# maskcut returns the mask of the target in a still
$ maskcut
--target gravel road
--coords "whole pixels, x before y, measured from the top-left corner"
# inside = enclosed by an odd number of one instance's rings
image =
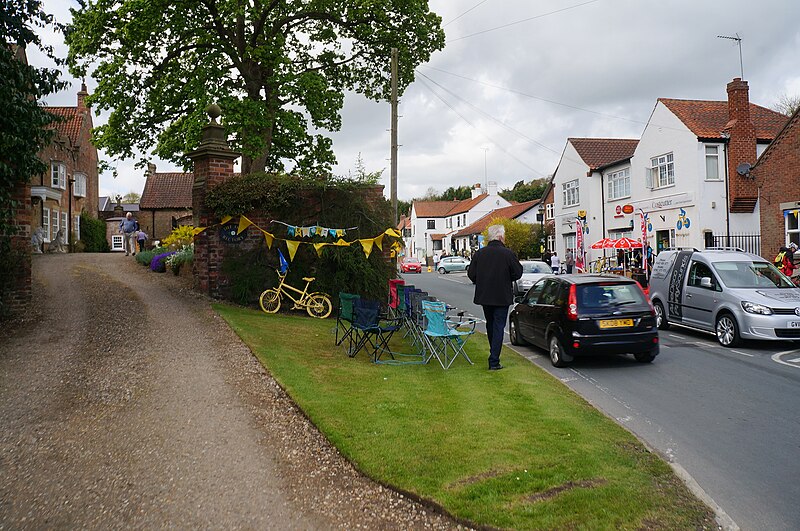
[[[82,528],[97,529],[161,528],[354,529],[458,529],[458,523],[363,477],[318,433],[225,323],[210,310],[208,299],[190,291],[179,276],[152,273],[129,258],[118,254],[35,255],[33,262],[34,304],[29,314],[0,332],[0,529]]]

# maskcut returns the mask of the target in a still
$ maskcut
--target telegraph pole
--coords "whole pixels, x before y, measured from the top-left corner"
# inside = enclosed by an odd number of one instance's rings
[[[390,194],[395,226],[399,223],[397,197],[397,159],[398,137],[398,97],[397,92],[398,70],[398,48],[392,48],[391,51],[391,175]]]

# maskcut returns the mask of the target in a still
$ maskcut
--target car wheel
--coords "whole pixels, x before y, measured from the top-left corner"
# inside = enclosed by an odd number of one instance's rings
[[[566,355],[560,341],[554,333],[550,338],[549,345],[549,354],[552,365],[558,368],[566,367],[572,359]]]
[[[651,363],[655,358],[657,354],[657,348],[647,352],[638,353],[634,354],[635,360],[640,363]]]
[[[511,344],[515,346],[519,346],[527,344],[527,342],[523,340],[519,334],[517,321],[514,319],[509,320],[509,333]]]
[[[717,338],[720,345],[727,347],[734,347],[738,345],[741,340],[739,335],[738,326],[735,319],[731,313],[723,313],[717,317],[715,328]]]
[[[656,316],[656,324],[658,329],[664,330],[668,330],[669,326],[663,306],[659,301],[653,302],[654,309]]]
[[[441,274],[446,274],[447,272],[445,268],[441,267],[438,269],[438,273]]]

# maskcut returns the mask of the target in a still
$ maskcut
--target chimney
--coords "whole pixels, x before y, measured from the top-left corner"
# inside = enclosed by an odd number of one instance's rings
[[[153,176],[156,172],[156,165],[153,163],[149,163],[147,164],[146,177]]]
[[[88,109],[85,102],[85,98],[89,95],[86,84],[82,82],[81,89],[77,94],[77,106],[79,110],[86,110]]]
[[[480,183],[476,183],[471,190],[471,199],[474,199],[479,196],[482,192]]]
[[[489,181],[487,184],[487,192],[489,196],[497,196],[498,194],[497,189],[498,187],[497,182],[493,181]]]
[[[755,189],[748,174],[741,174],[736,171],[745,163],[751,165],[755,164],[757,156],[755,128],[750,115],[749,89],[748,83],[740,78],[735,78],[727,85],[728,103],[728,121],[723,132],[729,134],[728,148],[729,203],[731,212],[753,212],[757,199]]]

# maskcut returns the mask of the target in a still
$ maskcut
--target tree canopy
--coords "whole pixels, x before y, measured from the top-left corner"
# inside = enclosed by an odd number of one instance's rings
[[[440,16],[430,11],[426,0],[151,0],[87,0],[73,12],[73,21],[67,36],[71,72],[81,76],[90,69],[99,86],[89,100],[98,111],[111,110],[109,121],[95,130],[95,143],[112,155],[132,157],[136,150],[186,165],[183,154],[197,146],[202,125],[208,122],[203,110],[211,102],[219,103],[234,148],[243,152],[242,171],[301,171],[305,173],[328,173],[335,161],[331,140],[319,132],[339,130],[345,90],[352,90],[376,101],[390,96],[390,48],[399,48],[398,85],[400,92],[413,80],[415,67],[445,45]]]
[[[525,202],[541,198],[547,188],[549,180],[546,178],[535,179],[527,183],[521,180],[516,183],[512,189],[504,189],[498,194],[508,201]]]
[[[34,28],[52,27],[52,18],[41,10],[41,0],[22,0],[14,2],[4,2],[0,16],[0,99],[3,103],[3,110],[0,114],[0,203],[0,236],[9,234],[13,230],[12,216],[15,205],[12,199],[12,195],[17,185],[47,170],[46,166],[38,157],[38,152],[49,143],[54,131],[47,127],[58,118],[40,106],[41,99],[63,88],[66,84],[59,80],[59,70],[31,67],[25,60],[24,49],[31,45],[38,47],[52,58],[53,54],[51,47],[43,46]]]

